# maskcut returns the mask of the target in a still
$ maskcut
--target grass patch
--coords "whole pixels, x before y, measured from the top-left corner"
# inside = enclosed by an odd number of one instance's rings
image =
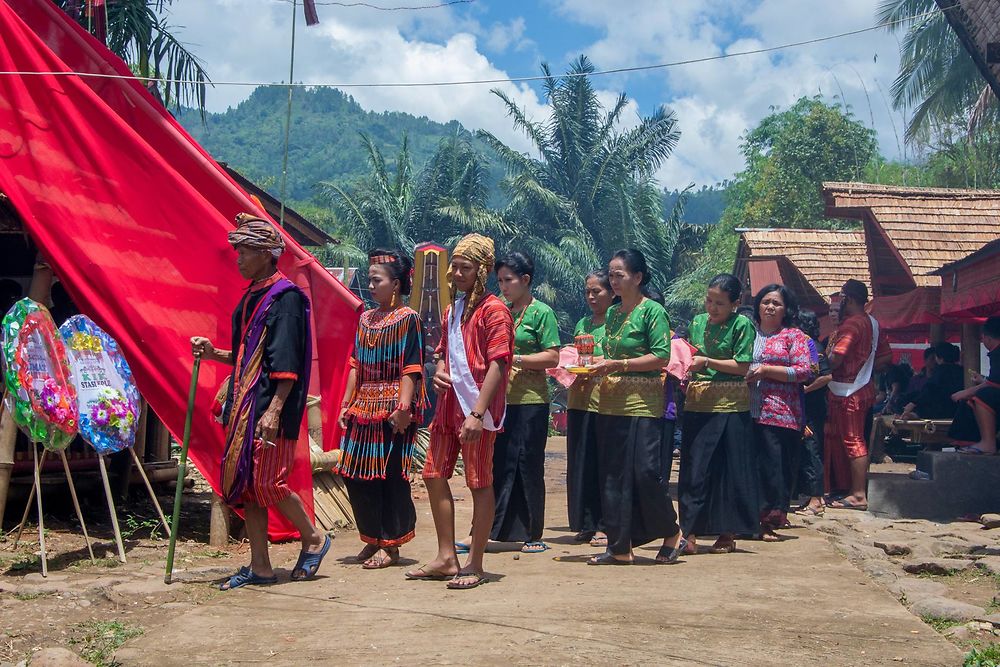
[[[924,622],[929,625],[938,632],[941,633],[950,628],[965,624],[963,623],[965,622],[933,616],[929,616],[925,615],[920,617]]]
[[[36,600],[44,596],[47,593],[39,592],[19,592],[13,594],[14,599],[21,601],[31,601]]]
[[[963,663],[963,667],[1000,667],[1000,645],[995,644],[983,647],[977,646],[967,653]]]
[[[28,553],[23,553],[10,560],[7,572],[17,572],[35,568],[40,566],[41,562],[40,556],[38,554]]]
[[[69,643],[80,646],[80,654],[83,659],[99,667],[113,667],[117,664],[113,658],[113,653],[128,640],[143,634],[143,629],[120,621],[95,621],[77,624],[75,628],[81,636],[71,639]]]
[[[118,568],[122,563],[115,557],[107,557],[105,558],[98,558],[93,562],[88,558],[83,558],[73,563],[70,567],[77,569],[102,568]]]
[[[122,539],[130,539],[138,534],[148,534],[148,538],[152,540],[157,540],[161,539],[160,531],[162,527],[158,518],[145,518],[129,513],[125,515],[121,531]]]

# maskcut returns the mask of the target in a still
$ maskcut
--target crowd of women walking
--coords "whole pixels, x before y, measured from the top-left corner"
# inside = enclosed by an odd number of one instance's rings
[[[824,512],[824,489],[841,488],[848,497],[851,483],[833,486],[824,471],[825,384],[831,380],[815,314],[799,312],[795,295],[783,285],[767,285],[744,308],[741,281],[729,274],[717,275],[708,285],[703,308],[686,329],[672,327],[661,298],[649,287],[651,272],[641,251],[622,249],[580,286],[590,310],[573,329],[577,345],[563,348],[555,311],[532,295],[535,273],[531,258],[519,252],[493,261],[492,242],[477,236],[473,250],[456,247],[450,274],[461,296],[443,317],[442,328],[448,335],[435,354],[434,388],[441,396],[433,424],[430,469],[425,469],[440,549],[436,559],[406,575],[413,579],[450,579],[449,588],[472,588],[482,582],[482,539],[520,543],[525,554],[546,551],[543,539],[545,508],[544,464],[550,419],[550,375],[566,364],[573,373],[568,389],[567,482],[568,521],[578,540],[604,550],[587,562],[593,565],[629,565],[635,546],[660,541],[657,562],[674,563],[684,554],[698,553],[701,536],[717,536],[708,552],[734,552],[738,537],[777,541],[795,497],[811,498],[797,511],[814,514]],[[382,568],[399,562],[399,548],[413,537],[416,514],[407,482],[416,430],[426,411],[424,341],[418,314],[402,304],[410,289],[411,260],[401,252],[378,249],[370,254],[369,289],[378,306],[361,316],[340,422],[345,430],[340,471],[346,480],[364,548],[358,556],[365,568]],[[468,538],[455,541],[448,468],[438,462],[447,435],[460,445],[477,507]],[[677,512],[669,486],[677,428],[681,429]],[[505,302],[502,314],[492,295],[483,295],[485,269],[493,271]],[[469,368],[475,377],[466,393],[460,382]],[[492,487],[493,513],[483,510],[489,503],[481,491]],[[471,552],[464,568],[457,560],[462,552]],[[495,365],[507,384],[490,375]]]

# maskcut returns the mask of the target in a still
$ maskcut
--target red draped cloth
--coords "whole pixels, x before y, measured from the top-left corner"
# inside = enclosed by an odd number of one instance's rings
[[[140,391],[174,436],[182,435],[192,364],[189,336],[205,335],[225,347],[230,337],[230,314],[245,287],[235,268],[235,254],[225,239],[236,213],[248,211],[264,214],[203,149],[171,117],[138,80],[53,75],[0,75],[0,191],[9,197],[29,233],[80,309],[119,341],[131,365]],[[131,76],[124,64],[48,0],[0,0],[0,71],[39,72],[94,72]],[[335,418],[346,378],[347,361],[362,304],[287,234],[288,249],[279,265],[284,274],[302,288],[313,302],[315,353],[312,391],[321,393],[324,407],[324,449],[333,449],[340,438]],[[191,443],[191,459],[217,491],[224,434],[209,410],[213,396],[229,370],[208,362],[202,366]],[[311,475],[304,429],[289,482],[312,512]],[[271,520],[272,539],[295,537],[294,528],[277,514]]]

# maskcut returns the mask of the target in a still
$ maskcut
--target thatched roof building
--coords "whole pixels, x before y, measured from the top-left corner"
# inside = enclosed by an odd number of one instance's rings
[[[799,298],[802,307],[824,315],[829,309],[831,298],[849,277],[859,280],[872,287],[863,231],[849,231],[788,229],[745,229],[740,231],[740,239],[734,273],[741,281],[748,294],[754,294],[765,285],[772,283],[784,284],[794,291]]]
[[[1000,99],[1000,3],[995,0],[936,0],[950,24],[971,56],[995,95]]]

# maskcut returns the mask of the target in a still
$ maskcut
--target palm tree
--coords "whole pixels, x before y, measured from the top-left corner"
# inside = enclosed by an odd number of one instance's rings
[[[630,130],[620,131],[621,117],[629,101],[624,92],[608,110],[599,101],[588,76],[596,69],[583,55],[573,62],[566,76],[554,77],[547,65],[542,65],[545,95],[551,112],[546,122],[534,121],[501,90],[492,91],[503,103],[516,128],[526,133],[539,157],[532,157],[513,150],[488,131],[477,133],[492,148],[508,170],[502,185],[510,200],[502,215],[518,232],[516,239],[507,239],[504,245],[530,248],[539,268],[538,295],[554,304],[564,328],[583,307],[582,290],[584,274],[606,264],[610,254],[621,247],[637,247],[647,255],[659,288],[664,289],[674,249],[663,221],[661,197],[651,175],[670,156],[679,138],[674,114],[662,106]]]
[[[900,70],[890,92],[896,109],[914,108],[906,132],[907,141],[928,138],[936,128],[948,128],[960,123],[973,133],[987,116],[995,118],[997,111],[997,101],[990,88],[983,80],[972,58],[962,45],[934,0],[883,0],[878,9],[878,21],[894,32],[904,32],[900,50]]]
[[[415,240],[436,239],[449,243],[468,231],[478,231],[501,237],[512,235],[513,231],[496,213],[489,210],[486,205],[489,194],[486,165],[481,155],[475,152],[467,138],[456,136],[443,139],[425,168],[418,173],[414,171],[407,136],[403,136],[394,164],[391,169],[380,149],[369,136],[361,133],[361,141],[367,155],[369,172],[362,181],[349,186],[322,180],[318,185],[320,194],[330,200],[349,241],[338,246],[337,253],[341,262],[359,263],[367,256],[361,251],[375,247],[398,248],[412,253]]]
[[[200,60],[180,42],[163,16],[163,10],[175,0],[108,0],[98,7],[81,0],[56,0],[57,4],[82,26],[100,39],[131,68],[136,76],[150,78],[163,78],[175,80],[162,86],[150,82],[149,88],[162,97],[165,106],[196,106],[204,117],[206,88],[211,82]]]

